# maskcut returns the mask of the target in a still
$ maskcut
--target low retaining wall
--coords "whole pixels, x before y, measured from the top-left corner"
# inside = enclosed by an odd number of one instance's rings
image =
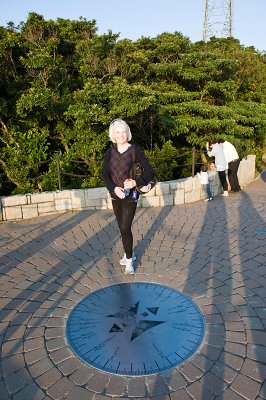
[[[61,212],[72,211],[98,209],[112,209],[111,199],[106,188],[91,188],[89,189],[78,189],[20,195],[0,197],[0,221],[19,220],[33,218]],[[160,182],[147,194],[140,197],[138,207],[153,207],[171,205],[177,205],[194,202],[201,200],[204,196],[198,177],[196,176],[170,181]],[[238,172],[239,182],[242,187],[253,181],[255,176],[255,156],[249,155],[241,161]],[[214,196],[218,196],[222,191],[218,175],[215,171],[210,176],[210,182]]]

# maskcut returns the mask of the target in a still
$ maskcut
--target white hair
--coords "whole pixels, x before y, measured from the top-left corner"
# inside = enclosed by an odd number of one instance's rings
[[[126,129],[127,137],[127,141],[131,141],[132,137],[131,131],[129,125],[123,120],[119,118],[112,121],[109,127],[109,136],[110,140],[114,143],[116,143],[116,141],[114,137],[114,130],[115,126],[119,125],[124,127]]]

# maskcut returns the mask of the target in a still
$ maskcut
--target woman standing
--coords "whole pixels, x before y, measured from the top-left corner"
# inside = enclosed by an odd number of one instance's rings
[[[133,251],[133,235],[131,229],[137,206],[139,195],[135,187],[148,184],[149,180],[153,178],[154,172],[146,157],[140,149],[136,146],[128,143],[132,138],[130,128],[124,120],[120,119],[116,119],[110,124],[109,131],[109,138],[115,145],[106,151],[104,159],[103,169],[102,173],[105,184],[112,198],[112,205],[119,228],[125,253],[121,260],[119,261],[120,265],[125,265],[125,274],[134,274],[133,262],[136,258]],[[130,172],[133,161],[133,145],[135,153],[135,161],[141,163],[144,169],[143,174],[134,179],[130,179]]]

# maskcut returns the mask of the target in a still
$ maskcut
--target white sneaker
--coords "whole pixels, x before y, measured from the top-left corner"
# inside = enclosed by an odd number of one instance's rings
[[[133,260],[131,257],[130,259],[126,259],[126,267],[124,272],[126,273],[124,274],[134,274],[133,261]]]
[[[125,253],[121,259],[120,258],[119,264],[125,266],[126,264],[126,255]],[[132,260],[135,261],[136,259],[136,257],[133,251],[132,256]]]
[[[228,191],[224,191],[222,195],[222,196],[227,197],[228,195]]]

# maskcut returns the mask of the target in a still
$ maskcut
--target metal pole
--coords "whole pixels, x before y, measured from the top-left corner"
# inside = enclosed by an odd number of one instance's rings
[[[195,147],[193,147],[192,150],[192,177],[196,176],[195,175]]]
[[[61,182],[61,178],[60,163],[60,159],[58,155],[56,157],[57,170],[58,180],[58,190],[61,191],[62,189]]]

